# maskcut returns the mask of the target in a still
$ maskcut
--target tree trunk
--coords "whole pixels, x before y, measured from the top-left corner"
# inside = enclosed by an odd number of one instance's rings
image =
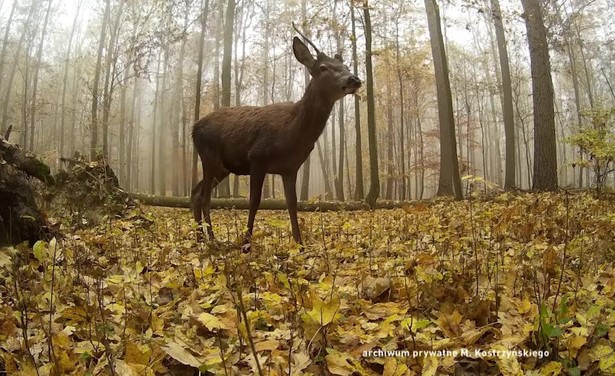
[[[319,159],[325,187],[325,192],[324,196],[325,200],[332,200],[332,192],[330,184],[329,174],[328,170],[328,166],[323,155],[323,151],[319,139],[317,142],[317,150]]]
[[[153,112],[153,116],[151,130],[152,130],[151,159],[150,189],[151,194],[155,194],[156,190],[156,151],[157,147],[156,142],[156,127],[158,110],[158,106],[160,87],[159,77],[162,58],[163,53],[161,52],[158,57],[157,67],[155,73],[155,77],[156,87],[154,95]],[[158,135],[159,137],[162,135]]]
[[[30,119],[30,140],[29,144],[30,150],[33,150],[34,144],[34,136],[36,117],[38,85],[39,76],[42,53],[44,45],[49,18],[51,11],[52,0],[49,0],[48,6],[45,14],[45,18],[43,22],[43,27],[41,35],[41,39],[39,43],[36,55],[36,59],[34,75],[33,80],[33,87],[31,108]]]
[[[501,93],[501,97],[504,122],[505,140],[506,138],[505,147],[506,154],[505,163],[505,177],[504,188],[509,189],[514,188],[516,183],[515,168],[515,152],[514,127],[514,116],[512,98],[512,88],[508,55],[507,46],[500,7],[499,0],[491,0],[491,7],[498,48],[502,82]]]
[[[90,158],[95,160],[98,144],[98,105],[99,85],[102,62],[102,56],[104,52],[108,19],[109,19],[110,7],[110,0],[105,0],[105,9],[102,23],[97,55],[92,92],[91,115],[91,129],[90,152]]]
[[[355,180],[355,189],[354,200],[361,200],[365,197],[364,190],[362,158],[362,144],[361,133],[360,110],[359,96],[354,96],[355,129],[355,163],[356,167]],[[351,1],[350,5],[351,13],[352,39],[351,37],[352,46],[353,74],[358,77],[358,64],[357,43],[354,6]]]
[[[311,152],[302,166],[302,175],[300,195],[300,200],[304,201],[308,200],[309,196],[309,186],[311,163]],[[302,28],[306,31],[306,35],[309,39],[310,35],[310,30],[307,26],[307,17],[306,0],[302,0],[301,4],[302,8]],[[304,68],[304,78],[305,88],[307,88],[310,80],[310,76],[308,71]]]
[[[372,31],[370,14],[368,0],[363,0],[363,6],[365,25],[366,55],[365,63],[366,65],[367,106],[368,122],[368,137],[370,160],[370,189],[366,197],[366,202],[371,208],[375,207],[376,201],[380,193],[380,186],[378,164],[378,156],[376,130],[375,117],[374,88],[372,62]]]
[[[522,0],[527,31],[527,35],[530,51],[532,79],[532,87],[534,114],[534,155],[533,178],[533,189],[552,191],[557,190],[557,166],[554,112],[554,94],[546,30],[543,19],[541,5],[539,0]]]
[[[406,154],[405,145],[405,115],[404,92],[403,79],[400,61],[401,57],[399,38],[399,18],[396,27],[396,70],[398,82],[399,109],[400,113],[399,115],[400,129],[400,154],[401,162],[400,160],[401,170],[401,195],[400,199],[403,201],[406,200],[406,191],[407,187],[406,185],[405,152]]]
[[[231,101],[231,67],[232,57],[233,33],[235,14],[235,9],[236,5],[235,0],[228,0],[225,16],[224,33],[224,48],[221,77],[221,83],[222,87],[221,104],[224,107],[230,107]],[[220,195],[226,197],[230,196],[230,189],[229,178],[227,177],[221,181],[218,188]]]
[[[64,67],[63,82],[62,92],[61,97],[61,119],[60,132],[59,155],[63,157],[65,140],[64,141],[65,131],[66,109],[66,96],[68,80],[68,76],[70,64],[70,59],[72,50],[72,46],[73,42],[80,11],[83,0],[80,0],[77,5],[77,9],[73,21],[69,38]],[[75,114],[72,115],[75,117]]]
[[[201,15],[201,26],[197,64],[197,72],[195,92],[194,117],[195,122],[199,120],[200,116],[201,94],[203,61],[204,53],[204,42],[207,25],[207,19],[209,11],[209,0],[203,0],[202,6],[203,8]],[[197,170],[198,155],[196,149],[193,144],[191,179],[193,188],[198,183]]]
[[[120,1],[114,21],[110,31],[110,35],[105,64],[105,77],[103,93],[103,117],[102,121],[103,131],[103,147],[102,151],[105,158],[109,158],[109,142],[108,138],[109,130],[109,120],[114,91],[116,84],[115,77],[117,54],[117,44],[120,21],[123,15],[123,8],[126,1]]]
[[[316,212],[333,211],[348,211],[365,210],[369,208],[364,201],[348,201],[344,202],[332,201],[319,201],[315,202],[298,202],[298,211]],[[145,205],[182,208],[190,208],[190,202],[188,197],[158,196],[133,193],[130,196]],[[249,209],[249,200],[242,198],[226,198],[218,199],[214,198],[211,201],[211,209],[224,209],[245,210]],[[286,201],[281,199],[266,199],[261,201],[259,208],[262,210],[287,210]],[[408,202],[379,200],[374,208],[379,209],[388,209],[408,207]],[[422,206],[427,203],[421,203]]]
[[[440,23],[439,9],[436,0],[425,0],[425,4],[429,28],[431,47],[433,56],[438,100],[438,108],[440,127],[440,141],[441,145],[440,158],[440,171],[437,195],[449,195],[454,194],[456,199],[461,199],[462,195],[456,144],[455,139],[455,127],[450,83],[448,73],[448,69]]]
[[[14,53],[14,62],[11,67],[11,70],[5,85],[6,89],[2,111],[2,121],[0,126],[0,130],[2,130],[2,135],[7,128],[8,116],[8,111],[11,93],[13,86],[13,82],[23,47],[23,44],[28,33],[28,29],[31,24],[33,14],[36,7],[34,2],[30,6],[27,18],[24,24],[24,29],[21,35],[15,52]],[[0,80],[5,78],[0,76]],[[8,42],[6,39],[4,43]]]
[[[6,57],[6,53],[7,47],[9,43],[9,37],[15,11],[18,5],[18,1],[13,1],[11,9],[7,22],[4,35],[2,42],[2,49],[0,52],[0,79],[4,80],[4,65]],[[4,135],[7,128],[5,128],[4,122],[0,128],[0,134]],[[0,84],[0,92],[1,94],[3,85]],[[3,119],[6,113],[3,110],[2,117]],[[7,86],[6,90],[10,90],[10,86]]]
[[[344,103],[343,97],[339,102],[339,158],[337,174],[336,173],[335,182],[337,199],[341,201],[345,200],[344,190],[343,186],[344,180],[344,152],[346,148],[345,134]]]

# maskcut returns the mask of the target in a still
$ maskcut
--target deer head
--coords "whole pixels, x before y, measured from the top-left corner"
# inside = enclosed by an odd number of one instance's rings
[[[293,42],[293,51],[296,58],[299,62],[307,68],[315,83],[321,90],[324,95],[333,102],[349,94],[354,94],[361,86],[361,80],[350,72],[348,68],[343,62],[342,57],[338,54],[331,58],[316,48],[312,42],[300,33],[312,46],[317,53],[316,58],[311,54],[308,48],[298,37],[294,37]]]

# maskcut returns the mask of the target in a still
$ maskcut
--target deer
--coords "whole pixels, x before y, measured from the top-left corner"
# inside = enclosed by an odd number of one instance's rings
[[[295,57],[308,71],[311,78],[299,102],[274,103],[264,106],[242,106],[221,108],[206,115],[193,125],[192,134],[193,142],[202,164],[203,178],[193,189],[191,195],[191,210],[198,225],[196,241],[201,241],[204,234],[202,221],[204,216],[209,241],[215,240],[210,215],[212,189],[231,173],[238,175],[249,175],[249,210],[247,228],[243,244],[245,252],[250,250],[252,233],[256,214],[260,204],[263,184],[266,174],[281,175],[294,241],[303,246],[297,215],[297,199],[296,188],[297,172],[312,151],[317,140],[322,133],[336,101],[347,95],[355,94],[362,84],[361,80],[350,72],[338,53],[332,58],[323,53],[293,25],[296,31],[317,52],[315,57],[300,38],[295,36],[292,41],[292,49]]]

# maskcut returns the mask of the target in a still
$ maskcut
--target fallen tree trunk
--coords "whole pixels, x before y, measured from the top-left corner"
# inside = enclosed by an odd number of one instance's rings
[[[352,202],[334,202],[330,201],[310,202],[298,202],[298,211],[345,211],[368,210],[369,206],[364,202],[350,201]],[[131,196],[143,204],[147,205],[168,207],[185,208],[190,208],[190,201],[188,197],[160,196],[132,193]],[[245,198],[226,198],[218,199],[212,198],[210,206],[214,209],[232,209],[247,210],[249,207],[249,201]],[[259,208],[265,210],[286,210],[287,208],[285,200],[277,199],[262,199]],[[399,208],[410,205],[408,202],[392,201],[378,201],[376,205],[376,209],[386,209]]]

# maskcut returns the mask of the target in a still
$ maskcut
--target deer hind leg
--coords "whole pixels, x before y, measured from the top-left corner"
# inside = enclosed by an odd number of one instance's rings
[[[201,212],[204,217],[207,229],[206,229],[209,240],[215,240],[211,219],[210,211],[211,207],[211,195],[212,191],[228,174],[228,172],[218,172],[214,173],[208,170],[204,175],[203,182],[202,180],[203,185],[199,201],[200,201],[200,206],[198,210],[200,216]],[[202,224],[200,220],[199,224],[201,232],[203,231]]]
[[[298,244],[302,244],[302,241],[299,228],[297,216],[297,206],[296,183],[296,171],[294,174],[284,175],[282,176],[287,206],[291,223],[293,238]]]
[[[263,184],[265,176],[265,172],[264,169],[252,167],[250,173],[250,187],[249,210],[248,223],[247,227],[247,231],[245,235],[244,244],[248,246],[244,250],[249,250],[249,246],[251,239],[255,217],[260,204]]]

